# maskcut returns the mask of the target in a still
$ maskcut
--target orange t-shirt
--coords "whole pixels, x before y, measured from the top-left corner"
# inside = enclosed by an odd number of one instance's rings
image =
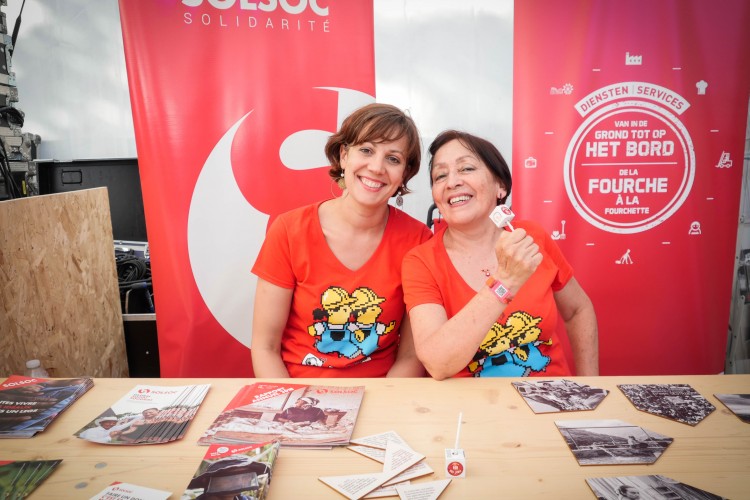
[[[472,363],[455,375],[459,377],[514,376],[567,376],[571,375],[564,353],[555,333],[558,317],[558,313],[553,292],[561,290],[573,275],[573,271],[556,244],[540,225],[529,221],[514,221],[514,227],[524,228],[539,246],[544,259],[531,277],[518,292],[488,333],[482,344],[485,348],[479,347]],[[421,304],[430,303],[442,305],[450,319],[477,294],[463,279],[451,262],[443,242],[444,228],[429,241],[408,253],[403,262],[403,283],[407,310]]]
[[[345,267],[335,256],[326,242],[318,215],[320,202],[284,213],[272,223],[252,271],[260,278],[281,287],[295,289],[281,344],[281,355],[291,377],[377,377],[386,375],[395,360],[399,341],[400,324],[405,312],[401,282],[401,266],[404,255],[411,249],[430,238],[432,234],[426,225],[414,219],[404,212],[390,206],[387,224],[380,244],[371,257],[360,269],[353,271]]]

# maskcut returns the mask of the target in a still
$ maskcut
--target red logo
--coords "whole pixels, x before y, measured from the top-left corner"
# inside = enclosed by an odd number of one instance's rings
[[[464,469],[463,465],[459,462],[450,462],[447,467],[447,472],[452,476],[459,476],[463,474]]]

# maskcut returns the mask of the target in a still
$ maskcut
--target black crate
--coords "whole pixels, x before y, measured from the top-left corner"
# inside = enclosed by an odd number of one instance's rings
[[[49,160],[37,160],[39,187],[39,194],[50,194],[102,187],[108,188],[113,234],[114,240],[148,241],[137,158],[125,158],[123,159],[88,159],[67,161]]]

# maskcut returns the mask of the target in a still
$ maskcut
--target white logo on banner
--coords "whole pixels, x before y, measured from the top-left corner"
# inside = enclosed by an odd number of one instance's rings
[[[679,94],[661,86],[642,82],[623,82],[598,89],[577,102],[575,108],[585,119],[576,131],[569,143],[565,158],[564,178],[567,194],[577,212],[591,224],[605,231],[626,234],[646,231],[664,222],[677,211],[689,195],[695,176],[695,158],[693,145],[689,133],[677,116],[689,108],[690,104]]]
[[[229,334],[245,346],[250,347],[254,291],[257,279],[250,270],[263,242],[269,215],[255,209],[242,194],[234,175],[231,163],[231,150],[235,135],[244,121],[253,117],[251,110],[227,130],[210,153],[196,182],[188,216],[188,251],[195,282],[206,305],[216,319]],[[304,130],[290,135],[280,147],[280,157],[285,167],[296,170],[317,168],[328,163],[323,151],[327,138],[336,131],[346,116],[356,109],[374,101],[373,96],[351,89],[322,87],[318,89],[338,92],[337,122],[332,131]]]

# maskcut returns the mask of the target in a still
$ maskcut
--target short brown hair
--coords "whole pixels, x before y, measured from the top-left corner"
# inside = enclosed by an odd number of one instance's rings
[[[418,173],[421,161],[421,145],[418,130],[413,120],[398,108],[389,104],[373,103],[357,109],[344,120],[339,131],[329,138],[325,147],[325,153],[331,165],[329,176],[336,181],[339,186],[343,188],[343,172],[340,162],[341,146],[350,146],[370,142],[377,143],[398,140],[404,136],[407,141],[405,156],[406,166],[401,187],[395,193],[404,194],[410,192],[406,187],[407,182]]]

